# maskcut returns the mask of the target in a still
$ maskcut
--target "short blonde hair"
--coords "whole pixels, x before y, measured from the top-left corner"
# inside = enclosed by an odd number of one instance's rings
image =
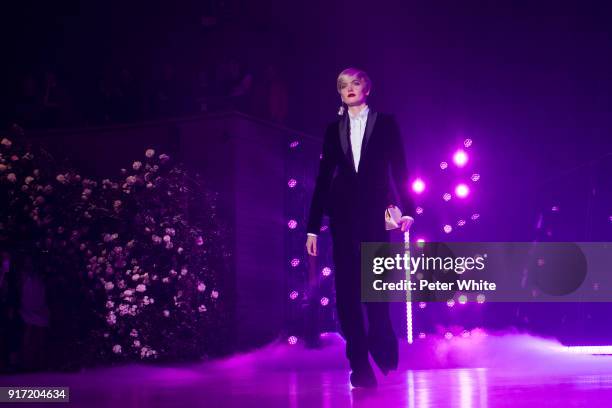
[[[365,82],[365,90],[366,94],[370,92],[372,87],[372,83],[367,73],[360,69],[351,67],[344,70],[338,75],[337,80],[337,90],[339,94],[340,92],[344,77],[354,77]]]

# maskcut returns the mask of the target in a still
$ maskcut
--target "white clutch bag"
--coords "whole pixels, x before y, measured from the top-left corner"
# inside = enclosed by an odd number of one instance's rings
[[[389,206],[385,211],[385,228],[387,231],[396,229],[400,227],[400,223],[403,218],[409,220],[411,225],[413,221],[412,217],[406,216],[403,217],[400,209],[396,206]]]

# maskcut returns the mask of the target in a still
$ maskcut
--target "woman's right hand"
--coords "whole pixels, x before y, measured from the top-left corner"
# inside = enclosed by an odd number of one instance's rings
[[[312,235],[308,235],[307,237],[306,246],[307,251],[310,256],[317,256],[317,236]]]

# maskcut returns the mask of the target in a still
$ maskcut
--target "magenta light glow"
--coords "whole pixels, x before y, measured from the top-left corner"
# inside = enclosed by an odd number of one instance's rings
[[[290,263],[292,267],[296,267],[300,264],[300,260],[297,258],[293,258],[295,259],[292,259]]]
[[[446,161],[442,161],[440,164],[440,168],[443,170],[444,170],[448,168],[448,163]]]
[[[297,180],[292,178],[290,180],[289,178],[288,184],[289,188],[294,188],[297,184]]]
[[[294,345],[296,344],[298,340],[296,336],[289,336],[287,340],[288,344],[290,345]]]
[[[420,178],[418,178],[414,180],[412,184],[412,190],[417,194],[421,194],[425,189],[425,185],[424,181]]]
[[[453,230],[451,225],[445,224],[447,225],[444,225],[443,229],[445,233],[449,234]]]
[[[465,166],[467,164],[468,160],[468,156],[466,152],[462,149],[459,149],[454,153],[453,158],[453,162],[454,162],[456,166],[461,167]]]
[[[297,221],[293,219],[291,219],[290,221],[289,219],[288,225],[287,223],[289,229],[293,229],[297,228]]]
[[[298,292],[294,290],[295,291],[291,291],[289,296],[291,300],[295,300],[298,296]]]
[[[322,275],[325,276],[329,276],[331,273],[331,268],[329,267],[324,267],[322,270]]]
[[[323,306],[327,306],[329,303],[329,298],[325,297],[322,297],[320,300],[320,304]]]
[[[466,184],[462,183],[460,184],[458,184],[455,189],[455,195],[460,198],[466,198],[469,194],[470,191],[468,186]]]
[[[418,206],[415,210],[417,215],[421,215],[423,212],[424,211],[422,207]]]
[[[468,148],[472,145],[473,142],[472,139],[468,138],[464,140],[464,145],[467,149]]]

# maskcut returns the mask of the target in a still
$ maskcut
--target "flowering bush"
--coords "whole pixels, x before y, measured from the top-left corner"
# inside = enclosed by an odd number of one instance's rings
[[[0,238],[44,255],[44,279],[60,290],[66,284],[77,287],[80,295],[79,306],[92,309],[83,340],[98,360],[119,359],[155,359],[198,358],[215,349],[217,342],[222,341],[226,311],[222,279],[230,253],[225,248],[225,233],[217,213],[217,195],[205,189],[200,178],[193,178],[167,155],[147,148],[142,159],[133,162],[129,169],[121,169],[121,179],[97,181],[81,176],[74,170],[61,168],[42,150],[4,138],[0,142],[0,199],[9,204],[0,211]],[[59,299],[67,310],[66,304],[75,299]],[[87,315],[88,310],[77,310],[79,316]]]

